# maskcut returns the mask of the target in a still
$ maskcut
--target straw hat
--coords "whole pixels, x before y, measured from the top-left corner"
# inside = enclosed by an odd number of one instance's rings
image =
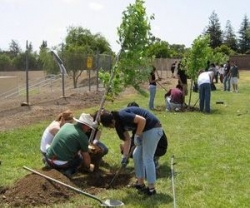
[[[93,117],[89,114],[82,113],[80,117],[78,118],[80,119],[73,118],[76,122],[84,124],[88,126],[92,129],[95,129],[96,128],[96,124],[93,119]]]

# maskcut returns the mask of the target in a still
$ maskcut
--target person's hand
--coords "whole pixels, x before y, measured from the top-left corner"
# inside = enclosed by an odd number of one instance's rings
[[[128,158],[124,156],[123,155],[121,162],[122,166],[125,167],[126,167],[129,162]]]
[[[138,146],[142,145],[142,140],[139,135],[135,134],[134,137],[134,143],[137,147]]]

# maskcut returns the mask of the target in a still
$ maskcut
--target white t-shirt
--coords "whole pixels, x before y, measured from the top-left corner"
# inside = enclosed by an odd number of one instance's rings
[[[43,153],[45,153],[47,148],[46,149],[47,145],[50,145],[54,137],[54,135],[52,135],[49,131],[49,127],[47,127],[44,132],[42,136],[41,142],[40,149]]]
[[[212,78],[213,76],[213,72],[211,71],[205,71],[207,72],[202,72],[198,77],[197,83],[198,81],[198,86],[200,86],[202,84],[207,83],[211,83]]]

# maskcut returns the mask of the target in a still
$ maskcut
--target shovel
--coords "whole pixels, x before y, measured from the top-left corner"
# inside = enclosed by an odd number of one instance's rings
[[[25,166],[23,166],[23,168],[34,173],[51,181],[55,182],[73,190],[86,196],[96,200],[101,203],[101,206],[106,207],[114,207],[123,206],[124,204],[124,203],[118,200],[108,199],[104,201],[96,197],[95,196],[83,191],[79,189],[64,183],[48,176],[31,169]]]
[[[114,182],[118,177],[119,175],[123,170],[123,168],[124,170],[126,166],[124,165],[122,165],[116,172],[114,177],[112,179],[108,186],[106,187],[107,189],[111,188],[111,187]],[[127,157],[127,161],[129,159],[133,152],[135,148],[135,144],[134,147],[133,145]]]

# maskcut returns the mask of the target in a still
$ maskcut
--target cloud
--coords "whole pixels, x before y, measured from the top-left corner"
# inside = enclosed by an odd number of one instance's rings
[[[90,4],[89,2],[89,7],[90,9],[95,11],[99,11],[103,9],[103,5],[98,3],[92,2]]]

